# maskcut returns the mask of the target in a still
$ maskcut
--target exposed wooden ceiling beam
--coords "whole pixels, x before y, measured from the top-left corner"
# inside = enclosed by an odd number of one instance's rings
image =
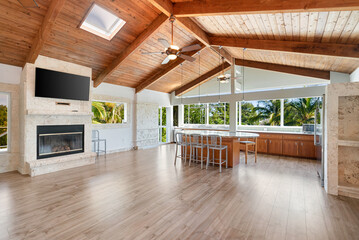
[[[323,79],[328,80],[330,80],[330,72],[328,71],[318,70],[307,68],[298,67],[292,66],[275,64],[262,62],[252,61],[239,59],[235,59],[235,64],[238,65],[255,68],[279,72],[292,74],[310,77]]]
[[[161,69],[152,75],[152,76],[141,83],[136,87],[136,93],[138,93],[145,89],[153,84],[162,77],[169,73],[170,72],[184,62],[185,60],[181,58],[178,58],[174,61],[172,61],[168,64],[162,67],[165,67]],[[191,56],[195,55],[198,51],[194,51],[186,53],[186,55]],[[204,46],[201,44],[202,50]],[[199,42],[196,42],[192,44],[195,44]]]
[[[176,18],[177,22],[188,32],[194,36],[198,41],[202,42],[205,46],[210,47],[210,43],[209,38],[206,32],[195,23],[192,19],[186,17],[184,18]],[[151,3],[157,8],[169,17],[170,16],[172,15],[173,11],[173,3],[169,0],[149,0],[150,4]],[[231,61],[232,58],[229,53],[222,49],[221,51],[221,55],[224,56],[225,60],[229,63],[231,64],[232,60]],[[212,48],[211,46],[211,50],[215,52],[217,54],[219,53],[218,48]]]
[[[267,40],[243,39],[238,38],[218,37],[210,37],[210,41],[212,45],[246,48],[267,50],[282,51],[299,53],[323,55],[336,56],[358,58],[359,56],[359,44],[348,44],[326,43],[303,42],[295,41],[289,41]]]
[[[355,0],[304,0],[300,1],[266,0],[267,1],[259,0],[253,0],[249,1],[245,0],[203,0],[201,1],[196,1],[178,2],[173,5],[173,14],[177,17],[207,16],[212,15],[241,14],[268,13],[295,12],[322,11],[359,10],[359,1]]]
[[[232,60],[233,58],[230,53],[229,53],[223,48],[221,49],[217,46],[211,46],[211,50],[215,52],[216,54],[220,54],[225,60],[227,62],[230,64],[232,64]]]
[[[169,0],[148,0],[149,2],[163,13],[169,17],[172,15],[173,11],[173,3]]]
[[[52,27],[55,21],[66,1],[67,0],[59,0],[55,1],[52,1],[43,20],[42,24],[34,40],[29,53],[26,59],[25,65],[28,62],[33,64],[36,60],[45,42],[48,38],[50,35]]]
[[[223,67],[222,64],[211,70],[205,73],[194,80],[175,90],[175,94],[176,96],[181,95],[191,90],[201,84],[211,79],[217,74],[221,72],[224,67],[224,71],[227,71],[230,66],[231,66],[229,63],[225,62]]]
[[[168,20],[167,16],[163,13],[157,17],[136,39],[126,48],[122,51],[120,55],[108,66],[107,66],[105,70],[99,74],[99,75],[94,81],[94,87],[98,87],[101,83],[117,69],[126,58],[130,56],[137,50],[141,47],[144,42],[148,39],[159,29],[162,24]]]

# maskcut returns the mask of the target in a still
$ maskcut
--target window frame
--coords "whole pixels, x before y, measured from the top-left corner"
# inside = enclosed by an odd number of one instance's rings
[[[159,132],[158,143],[161,144],[165,144],[169,142],[169,135],[167,130],[168,130],[167,124],[168,122],[168,112],[169,112],[167,107],[163,107],[159,106],[158,109],[160,114],[159,115],[158,124]],[[164,128],[166,131],[166,140],[164,143],[162,140],[162,132]],[[165,125],[163,125],[163,108],[166,112],[166,120]],[[161,142],[160,140],[161,138]]]
[[[0,150],[0,154],[5,154],[11,152],[11,93],[9,92],[4,92],[0,91],[0,94],[2,94],[6,96],[7,100],[7,132],[6,136],[7,140],[7,148],[4,150]]]

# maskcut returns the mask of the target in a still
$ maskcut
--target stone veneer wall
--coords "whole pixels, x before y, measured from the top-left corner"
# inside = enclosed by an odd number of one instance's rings
[[[332,84],[327,87],[326,94],[326,113],[327,117],[326,128],[326,146],[325,150],[326,166],[326,172],[325,186],[328,193],[336,195],[341,195],[359,198],[359,117],[359,83],[343,83],[339,84]]]
[[[0,91],[10,94],[9,104],[10,104],[8,111],[9,116],[8,123],[8,132],[9,130],[8,139],[8,151],[0,153],[0,173],[5,172],[13,171],[17,170],[19,161],[19,154],[20,150],[19,141],[20,133],[19,120],[18,116],[19,116],[19,84],[14,84],[0,83]]]
[[[21,75],[20,94],[21,103],[20,112],[21,131],[20,142],[20,159],[18,171],[24,174],[29,174],[33,176],[69,168],[95,163],[95,155],[91,150],[92,127],[91,120],[91,101],[83,101],[45,98],[35,97],[35,68],[38,67],[68,73],[91,77],[92,73],[91,69],[86,67],[46,57],[39,56],[34,64],[26,64]],[[84,153],[81,153],[38,160],[36,158],[37,125],[69,125],[72,124],[85,124],[85,132]],[[57,102],[65,102],[71,105],[58,105]],[[90,100],[91,100],[91,87],[90,89]]]
[[[159,134],[158,121],[158,111],[159,105],[152,103],[136,103],[136,146],[139,148],[144,148],[153,146],[158,145]]]

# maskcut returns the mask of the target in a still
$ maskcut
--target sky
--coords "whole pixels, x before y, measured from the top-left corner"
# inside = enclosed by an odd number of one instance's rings
[[[1,94],[0,92],[0,105],[7,105],[8,101],[8,99],[7,101],[8,95],[6,94]]]

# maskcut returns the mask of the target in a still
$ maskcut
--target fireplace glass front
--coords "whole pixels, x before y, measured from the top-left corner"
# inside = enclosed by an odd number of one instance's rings
[[[71,154],[77,153],[84,152],[84,125],[58,125],[54,126],[37,126],[38,135],[38,139],[37,144],[38,145],[37,152],[37,158],[39,159]]]

